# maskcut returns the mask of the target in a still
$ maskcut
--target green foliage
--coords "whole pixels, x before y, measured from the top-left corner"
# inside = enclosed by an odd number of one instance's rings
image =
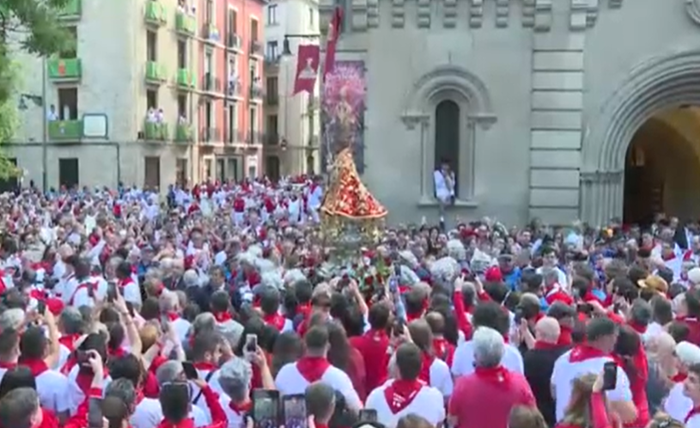
[[[57,12],[67,5],[70,0],[0,0],[0,144],[11,140],[14,135],[18,119],[16,99],[15,95],[18,90],[17,67],[12,61],[14,48],[42,56],[49,56],[72,48],[75,42],[67,31],[62,26]],[[18,171],[0,149],[0,178],[16,175]]]

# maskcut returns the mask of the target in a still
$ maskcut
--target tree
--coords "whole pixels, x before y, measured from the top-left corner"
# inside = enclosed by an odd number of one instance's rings
[[[59,11],[68,4],[71,0],[0,0],[0,144],[7,142],[14,136],[18,118],[16,100],[14,96],[17,91],[18,77],[18,66],[13,60],[13,52],[21,50],[42,56],[47,56],[55,54],[70,48],[73,42],[58,18]],[[0,178],[5,178],[17,174],[17,170],[7,158],[4,152],[0,149]]]

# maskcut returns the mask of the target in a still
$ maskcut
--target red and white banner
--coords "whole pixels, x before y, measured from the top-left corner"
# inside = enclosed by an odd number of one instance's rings
[[[297,60],[297,67],[293,95],[305,91],[312,94],[314,91],[315,83],[318,75],[320,55],[320,47],[317,45],[302,45],[304,44],[298,46]]]
[[[335,58],[338,41],[342,23],[343,11],[341,7],[337,6],[334,10],[332,19],[329,25],[327,38],[326,53],[324,61],[324,68],[323,79],[324,83],[328,73],[332,72],[335,65]]]

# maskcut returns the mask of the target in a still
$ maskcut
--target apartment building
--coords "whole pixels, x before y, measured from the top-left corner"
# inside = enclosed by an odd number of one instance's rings
[[[265,122],[264,169],[267,176],[274,177],[319,171],[320,155],[319,151],[320,121],[319,108],[320,78],[312,94],[304,92],[293,95],[297,64],[297,53],[299,44],[319,44],[319,20],[317,0],[271,0],[265,7]],[[285,43],[289,48],[289,52],[285,52]]]
[[[219,0],[146,0],[124,1],[72,0],[59,17],[75,39],[75,49],[50,58],[38,58],[22,53],[18,55],[23,71],[22,89],[18,100],[21,112],[18,130],[7,154],[24,172],[23,180],[50,187],[61,185],[113,186],[120,182],[130,185],[164,188],[173,182],[190,183],[208,178],[241,178],[246,171],[257,174],[260,169],[261,139],[228,138],[228,128],[236,129],[240,135],[248,135],[247,106],[262,104],[262,89],[243,77],[229,90],[226,59],[233,56],[238,66],[263,60],[249,60],[248,36],[236,33],[236,26],[248,19],[247,13],[262,16],[262,0],[243,0],[232,6],[244,12],[227,22],[233,1]],[[232,104],[237,119],[229,128],[225,111]],[[236,141],[236,147],[226,147],[227,141]],[[242,148],[248,142],[252,148]]]

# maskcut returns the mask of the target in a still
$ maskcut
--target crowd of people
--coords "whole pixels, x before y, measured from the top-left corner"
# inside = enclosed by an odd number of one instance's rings
[[[172,186],[164,197],[145,189],[65,189],[44,193],[28,188],[0,197],[0,428],[110,427],[157,428],[387,427],[427,428],[447,425],[460,428],[700,428],[700,227],[661,216],[643,229],[613,220],[600,229],[578,224],[556,229],[536,222],[511,229],[489,218],[469,222],[447,221],[454,229],[424,224],[385,226],[375,247],[358,249],[357,255],[339,264],[320,230],[323,187],[317,178],[299,177],[274,183],[262,179],[233,183],[206,183],[189,189]]]

